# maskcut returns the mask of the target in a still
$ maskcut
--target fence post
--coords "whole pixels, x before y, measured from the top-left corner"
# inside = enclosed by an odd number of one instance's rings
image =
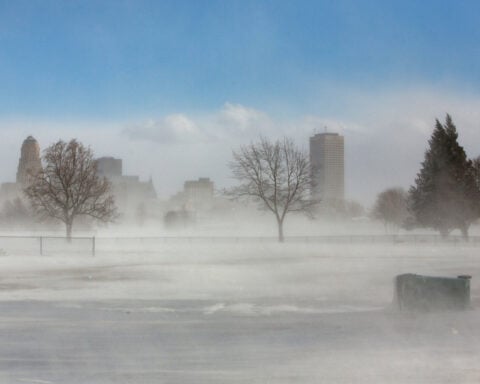
[[[43,237],[41,236],[39,237],[40,245],[40,256],[43,256]]]
[[[96,253],[95,246],[95,236],[93,236],[92,239],[92,256],[95,256],[95,251]]]

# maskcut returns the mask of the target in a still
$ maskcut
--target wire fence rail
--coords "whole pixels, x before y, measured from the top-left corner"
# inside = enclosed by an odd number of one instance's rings
[[[16,236],[2,235],[0,239],[0,255],[38,255],[42,256],[68,254],[90,255],[94,256],[103,252],[154,252],[161,249],[163,244],[200,244],[239,243],[243,244],[270,243],[278,243],[278,238],[274,236],[157,236],[129,237],[87,236],[67,238],[60,236]],[[463,245],[476,246],[480,245],[480,236],[472,236],[467,239],[457,236],[450,236],[445,238],[432,234],[402,234],[400,235],[333,235],[311,236],[292,236],[284,238],[286,243],[310,244],[380,244],[455,245]]]

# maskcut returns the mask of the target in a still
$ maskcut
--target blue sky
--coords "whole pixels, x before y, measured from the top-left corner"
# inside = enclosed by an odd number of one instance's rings
[[[0,1],[0,111],[2,115],[33,115],[113,118],[137,115],[169,113],[173,110],[192,111],[215,108],[228,100],[261,107],[272,112],[286,108],[291,113],[317,113],[317,100],[326,101],[325,110],[335,112],[343,107],[329,101],[328,91],[336,86],[356,88],[387,88],[419,83],[441,85],[476,92],[480,85],[480,30],[478,23],[480,3],[475,1],[217,1],[13,1]]]
[[[380,190],[393,184],[407,187],[413,181],[435,119],[450,111],[459,128],[460,136],[471,156],[480,155],[480,23],[480,1],[249,1],[141,1],[137,0],[97,1],[0,0],[0,128],[6,148],[0,151],[0,182],[14,178],[19,146],[25,135],[35,134],[43,148],[58,138],[77,137],[93,147],[96,153],[124,158],[125,170],[143,177],[153,176],[161,195],[168,195],[180,189],[184,179],[211,176],[220,187],[231,182],[227,165],[232,148],[261,134],[271,136],[290,135],[305,145],[312,132],[327,126],[346,135],[347,191],[349,196],[369,203]],[[162,154],[152,162],[152,150]],[[365,172],[371,173],[366,183]]]

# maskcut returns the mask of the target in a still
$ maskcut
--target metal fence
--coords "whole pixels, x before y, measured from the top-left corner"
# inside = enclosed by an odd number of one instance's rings
[[[65,237],[55,236],[0,236],[0,255],[38,255],[42,256],[49,255],[74,254],[83,255],[90,255],[94,256],[96,253],[96,241],[95,237],[72,237],[70,240]]]
[[[230,236],[226,237],[218,236],[186,236],[132,237],[73,237],[69,239],[58,236],[0,236],[0,255],[39,255],[43,256],[67,254],[72,255],[89,255],[94,256],[99,253],[106,252],[154,252],[160,249],[165,244],[224,244],[240,243],[245,244],[278,243],[277,237],[259,236]],[[476,246],[480,245],[480,236],[471,236],[467,241],[460,236],[450,236],[444,239],[438,235],[411,234],[401,235],[335,235],[313,236],[291,236],[285,238],[285,243],[311,244],[405,244],[430,245],[434,244],[443,245],[463,245]]]

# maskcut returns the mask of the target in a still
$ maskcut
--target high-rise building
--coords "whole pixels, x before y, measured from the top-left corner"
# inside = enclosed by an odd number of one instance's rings
[[[39,145],[36,139],[32,136],[28,136],[24,141],[21,148],[21,158],[20,156],[16,177],[16,182],[24,186],[28,183],[29,178],[36,174],[37,172],[41,170],[40,149]]]
[[[310,138],[310,159],[313,185],[312,192],[314,198],[320,199],[322,203],[326,202],[339,201],[344,199],[344,142],[344,137],[336,133],[325,132],[325,133],[316,134]]]
[[[100,177],[105,177],[111,179],[117,179],[122,177],[122,159],[119,159],[111,157],[102,157],[97,159],[97,172]]]

